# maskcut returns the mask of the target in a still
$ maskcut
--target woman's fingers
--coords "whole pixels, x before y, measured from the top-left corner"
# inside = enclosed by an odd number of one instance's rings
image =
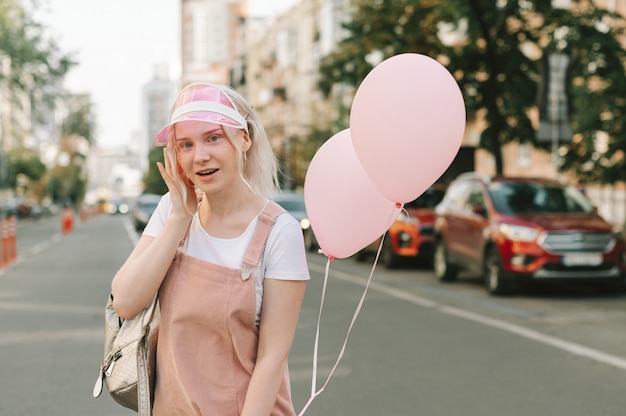
[[[170,145],[168,143],[168,146],[163,148],[164,159],[166,171],[170,177],[171,179],[172,175],[172,171],[171,160],[169,156],[171,151]]]
[[[192,183],[186,181],[187,191],[186,202],[183,198],[182,192],[174,180],[173,169],[175,168],[170,156],[174,150],[169,145],[163,149],[164,155],[164,163],[157,162],[158,169],[169,190],[173,206],[175,211],[182,210],[193,213],[197,210],[197,199],[195,187]]]
[[[161,162],[157,162],[157,166],[159,171],[169,190],[173,190],[171,189],[174,184],[172,179],[166,168]]]

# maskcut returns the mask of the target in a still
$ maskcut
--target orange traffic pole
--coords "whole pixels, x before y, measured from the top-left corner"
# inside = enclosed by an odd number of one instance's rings
[[[8,237],[9,235],[8,222],[8,218],[3,218],[1,222],[2,242],[2,257],[1,266],[6,267],[9,263],[9,247],[8,245],[9,241]]]
[[[66,234],[72,231],[73,227],[74,217],[72,208],[66,208],[63,210],[62,217],[62,234]]]

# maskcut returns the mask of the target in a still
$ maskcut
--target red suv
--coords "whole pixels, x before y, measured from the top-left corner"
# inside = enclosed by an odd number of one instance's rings
[[[612,226],[599,216],[589,200],[577,189],[554,180],[533,178],[490,178],[473,173],[460,175],[449,187],[441,204],[436,207],[435,237],[433,261],[434,274],[441,281],[455,280],[459,271],[464,270],[483,276],[488,291],[493,294],[504,294],[520,288],[530,281],[582,281],[596,283],[620,290],[624,289],[625,253],[624,239],[612,231]]]
[[[435,214],[434,207],[441,202],[445,193],[445,186],[436,184],[429,188],[416,199],[405,204],[402,211],[386,233],[380,257],[380,263],[390,269],[395,268],[408,261],[423,261],[428,263],[432,262],[432,251],[433,229]],[[376,254],[379,248],[381,239],[378,239],[357,253],[355,257],[357,261],[364,261],[370,256]]]

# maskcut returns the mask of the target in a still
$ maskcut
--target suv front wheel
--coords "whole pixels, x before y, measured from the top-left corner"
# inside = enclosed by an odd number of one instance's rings
[[[450,263],[446,246],[442,239],[439,239],[435,244],[433,256],[433,268],[435,276],[439,281],[453,281],[457,279],[458,272],[455,266]]]
[[[381,256],[381,261],[387,269],[394,269],[399,267],[400,263],[400,258],[394,251],[391,241],[387,241],[383,244]]]
[[[508,288],[504,280],[501,259],[497,248],[493,247],[488,250],[484,263],[484,268],[483,275],[486,287],[489,293],[495,295],[502,295],[509,292]]]

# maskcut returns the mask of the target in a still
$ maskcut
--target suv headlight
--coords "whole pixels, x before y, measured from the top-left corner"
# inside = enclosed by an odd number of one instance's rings
[[[524,226],[508,224],[499,224],[499,231],[508,239],[514,241],[521,241],[528,242],[535,241],[540,234],[540,230],[533,228]]]
[[[304,230],[307,230],[311,225],[310,220],[307,218],[305,218],[300,221],[301,228]]]

